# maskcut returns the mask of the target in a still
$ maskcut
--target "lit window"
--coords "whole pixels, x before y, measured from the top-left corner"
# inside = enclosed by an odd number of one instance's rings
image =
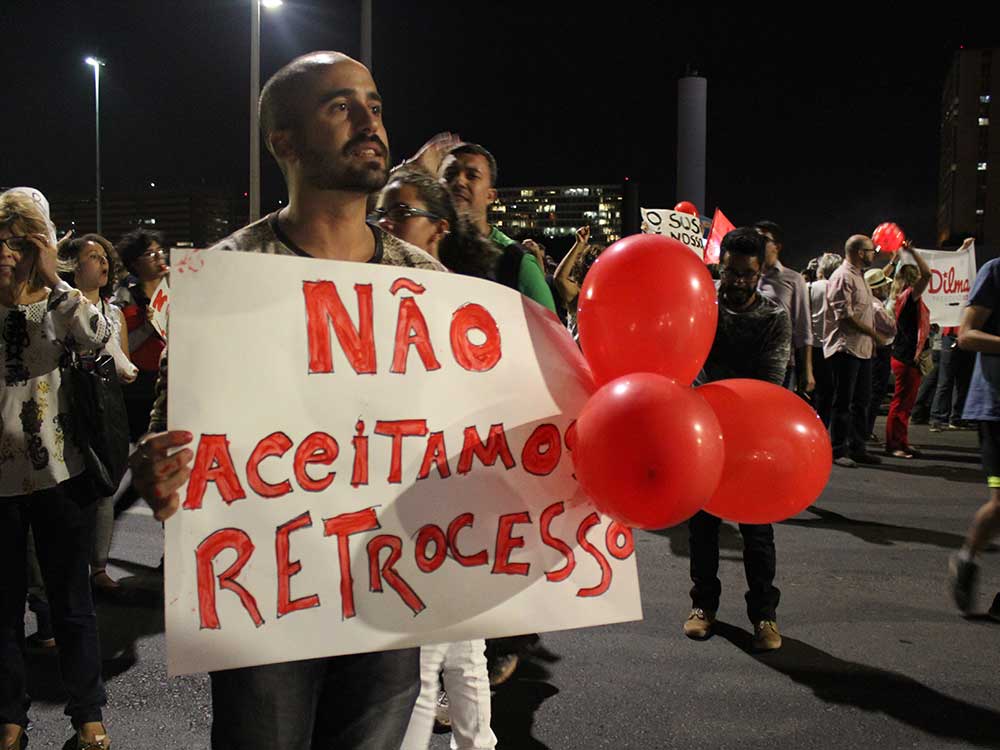
[[[984,209],[980,208],[981,209],[976,209],[976,215],[983,215],[984,213]]]
[[[522,189],[519,194],[523,197],[529,197],[533,196],[534,192],[533,190],[527,189]]]
[[[989,124],[989,118],[987,117],[979,117],[978,120],[978,125],[981,126],[988,126]]]
[[[980,95],[979,100],[980,102],[986,104],[990,103],[991,99],[991,98],[990,94]]]
[[[986,171],[987,169],[987,162],[979,162],[977,166],[977,171]]]

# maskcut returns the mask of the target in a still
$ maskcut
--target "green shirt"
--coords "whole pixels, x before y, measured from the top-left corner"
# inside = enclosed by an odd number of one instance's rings
[[[520,265],[518,275],[518,290],[525,296],[544,306],[556,314],[555,302],[550,288],[546,280],[545,274],[534,255],[530,252],[524,252]],[[517,243],[494,226],[491,226],[491,230],[488,239],[496,245],[502,248],[506,248]]]

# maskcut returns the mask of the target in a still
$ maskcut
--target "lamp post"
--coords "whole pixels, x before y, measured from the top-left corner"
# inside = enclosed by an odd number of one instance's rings
[[[87,57],[84,62],[94,68],[95,101],[95,170],[96,192],[96,230],[98,234],[102,234],[101,197],[100,154],[100,130],[99,107],[99,82],[100,68],[105,66],[104,62],[94,57]]]
[[[258,106],[260,91],[260,9],[261,5],[270,10],[276,9],[283,4],[282,0],[251,0],[252,7],[251,20],[251,47],[250,120],[250,174],[249,197],[249,221],[253,222],[260,218],[260,132]]]

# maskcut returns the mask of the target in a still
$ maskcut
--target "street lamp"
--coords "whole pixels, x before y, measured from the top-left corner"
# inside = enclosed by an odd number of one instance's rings
[[[101,197],[100,154],[99,99],[99,82],[100,68],[105,66],[104,62],[96,57],[85,57],[85,63],[93,67],[94,71],[95,99],[95,169],[96,191],[96,230],[98,234],[102,234]]]
[[[252,5],[251,22],[251,73],[250,96],[250,175],[249,198],[249,221],[253,222],[260,218],[260,132],[258,108],[258,101],[260,93],[260,7],[262,6],[270,10],[276,9],[283,4],[282,0],[251,0]]]

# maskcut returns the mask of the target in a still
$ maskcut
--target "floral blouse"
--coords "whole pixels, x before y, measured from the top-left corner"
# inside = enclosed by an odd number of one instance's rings
[[[113,332],[113,324],[78,291],[61,281],[45,299],[28,305],[0,306],[0,376],[3,385],[0,398],[0,498],[25,495],[54,486],[81,473],[84,468],[81,455],[72,440],[68,393],[61,386],[61,366],[67,363],[67,348],[77,351],[99,350],[107,344]]]

